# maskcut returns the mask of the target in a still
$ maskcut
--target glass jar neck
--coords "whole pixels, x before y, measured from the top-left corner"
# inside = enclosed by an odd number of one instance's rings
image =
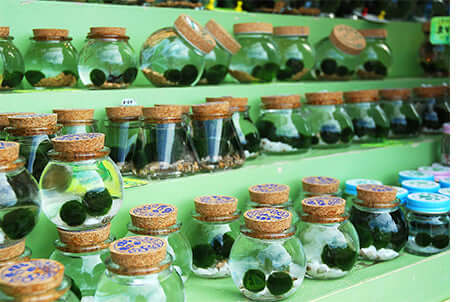
[[[128,281],[126,280],[133,280],[138,277],[145,279],[150,278],[154,278],[171,273],[171,264],[172,260],[169,254],[167,254],[165,259],[161,262],[149,266],[143,267],[125,267],[113,262],[112,258],[108,257],[104,262],[108,274],[115,277],[120,280]]]
[[[296,231],[296,229],[294,225],[290,226],[290,228],[281,232],[277,233],[266,233],[258,232],[254,230],[247,228],[245,224],[241,226],[240,230],[241,234],[245,236],[254,240],[265,241],[263,242],[269,243],[285,241],[291,238],[295,235]]]
[[[14,37],[10,36],[6,36],[8,37],[0,37],[0,42],[3,41],[5,41],[10,42],[14,40]]]
[[[295,35],[293,36],[290,35],[286,36],[276,36],[277,38],[282,39],[298,41],[302,41],[306,42],[307,40],[307,36],[301,36]]]
[[[394,207],[378,208],[374,208],[361,205],[356,202],[356,200],[354,200],[354,202],[353,206],[358,210],[372,213],[390,213],[395,211],[399,209],[398,205],[392,206]]]
[[[222,224],[229,224],[233,222],[238,220],[240,217],[240,213],[241,212],[237,211],[233,213],[226,216],[212,217],[204,216],[198,213],[194,212],[193,211],[192,217],[197,223],[213,225],[211,224],[217,224],[215,225]]]
[[[168,227],[157,229],[147,229],[141,228],[136,226],[131,223],[128,224],[128,230],[133,233],[139,235],[153,236],[166,237],[172,234],[180,231],[182,225],[183,224],[179,222],[169,227]]]
[[[70,44],[70,39],[57,39],[53,40],[45,39],[38,40],[34,38],[31,38],[32,42],[32,43],[42,45],[55,45],[55,44],[59,45],[60,44],[66,46],[64,45]]]
[[[55,161],[65,163],[73,163],[77,165],[87,165],[94,164],[106,160],[110,153],[110,149],[108,147],[104,147],[102,150],[79,153],[81,152],[58,152],[54,150],[48,151],[48,157]]]
[[[267,33],[239,33],[234,35],[238,38],[257,38],[255,39],[262,38],[267,38],[271,36],[273,34]]]
[[[105,252],[108,252],[108,248],[111,242],[115,239],[111,237],[103,242],[94,244],[87,246],[78,246],[70,245],[66,244],[59,240],[55,240],[54,244],[57,251],[62,254],[66,256],[78,257],[81,256],[93,256],[101,254]]]

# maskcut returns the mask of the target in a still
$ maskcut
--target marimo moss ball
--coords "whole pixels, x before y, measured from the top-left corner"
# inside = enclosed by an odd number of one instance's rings
[[[23,238],[30,233],[33,229],[36,223],[36,215],[32,210],[28,209],[16,209],[9,212],[3,216],[1,223],[1,227],[3,231],[10,239],[14,240],[18,240]]]
[[[230,254],[231,249],[234,242],[234,239],[228,234],[226,233],[222,235],[218,235],[212,240],[211,245],[214,250],[218,260],[228,259]]]
[[[334,268],[338,268],[344,271],[349,271],[354,265],[357,259],[357,255],[356,251],[347,246],[348,247],[332,247],[329,245],[325,245],[322,252],[321,257],[322,261],[330,267]]]
[[[88,214],[92,216],[101,216],[107,214],[111,207],[113,202],[112,197],[109,192],[106,188],[101,188],[99,189],[91,190],[86,193],[83,198],[83,203],[85,207]]]
[[[199,244],[201,245],[197,245],[192,249],[193,259],[193,265],[200,268],[208,268],[212,266],[215,262],[217,257],[213,247],[207,244]]]
[[[266,276],[265,275],[262,271],[254,269],[249,269],[245,274],[243,278],[243,284],[244,288],[252,292],[257,293],[263,290],[265,287]]]
[[[87,213],[86,209],[82,203],[78,201],[74,200],[72,200],[67,202],[61,207],[60,212],[60,216],[61,218],[67,225],[72,226],[78,226],[82,224],[86,219]]]
[[[291,289],[293,285],[293,281],[291,277],[288,273],[284,272],[273,272],[268,278],[267,283],[267,287],[271,294],[275,296],[279,296],[284,294],[291,290]]]

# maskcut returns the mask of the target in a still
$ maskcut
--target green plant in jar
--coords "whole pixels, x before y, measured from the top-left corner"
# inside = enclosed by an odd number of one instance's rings
[[[24,76],[24,62],[23,57],[18,48],[14,45],[13,40],[14,38],[10,36],[10,27],[0,27],[0,91],[7,90],[15,89],[20,87],[22,80]]]
[[[62,125],[61,131],[61,135],[74,134],[89,133],[93,133],[98,132],[97,122],[94,118],[94,109],[54,109],[53,113],[57,114],[58,118],[58,123]]]
[[[430,40],[431,26],[431,22],[425,22],[422,27],[425,37],[424,41],[421,45],[419,51],[419,60],[420,64],[423,69],[426,76],[437,77],[449,77],[450,71],[450,45],[436,45],[432,44]]]
[[[383,29],[364,29],[358,31],[366,38],[366,47],[362,52],[359,57],[360,64],[358,65],[356,73],[358,78],[365,80],[378,79],[382,79],[388,76],[389,74],[392,63],[392,50],[386,42],[387,34],[387,30]]]

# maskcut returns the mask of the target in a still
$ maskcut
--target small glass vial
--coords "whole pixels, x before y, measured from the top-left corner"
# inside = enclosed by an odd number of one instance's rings
[[[450,166],[450,123],[445,123],[443,126],[443,135],[441,145],[441,162],[443,165]]]
[[[273,32],[273,25],[269,23],[239,23],[234,25],[234,34],[237,40],[240,44],[242,48],[232,58],[229,70],[230,75],[241,83],[273,82],[281,65],[281,57],[279,49],[272,36]]]
[[[303,212],[301,216],[297,234],[302,243],[307,260],[306,271],[306,277],[312,279],[337,279],[345,276],[351,271],[355,264],[359,254],[359,240],[356,230],[345,214],[345,200],[341,198],[332,196],[308,197],[302,201]]]
[[[450,245],[450,197],[445,195],[434,193],[413,193],[408,196],[408,201],[407,208],[409,211],[407,218],[409,226],[409,238],[405,250],[409,253],[423,256],[427,256],[439,253],[448,250]]]
[[[440,186],[439,184],[434,181],[424,180],[405,180],[401,182],[402,187],[406,189],[411,193],[420,192],[426,192],[437,193],[441,187]]]
[[[112,242],[109,247],[110,253],[110,257],[105,260],[106,269],[97,286],[97,290],[94,299],[95,302],[103,302],[122,301],[137,302],[144,301],[163,302],[170,301],[185,302],[184,286],[180,277],[173,268],[171,258],[167,253],[167,244],[165,240],[159,238],[147,236],[133,236],[123,238]]]
[[[171,256],[174,269],[181,277],[184,283],[188,279],[191,274],[192,258],[192,253],[191,246],[188,239],[181,230],[182,223],[177,221],[177,214],[178,210],[175,206],[167,204],[148,204],[132,208],[129,212],[132,221],[128,225],[128,232],[127,236],[142,235],[152,236],[160,238],[166,241],[168,253]]]
[[[362,178],[358,179],[350,179],[346,180],[344,187],[344,191],[342,197],[346,200],[346,204],[352,204],[352,199],[356,198],[357,196],[357,186],[361,184],[369,184],[380,185],[384,184],[381,181],[372,179],[367,179]]]
[[[389,75],[392,62],[392,50],[386,42],[387,36],[387,30],[378,28],[379,29],[362,29],[358,31],[366,38],[366,47],[360,55],[360,64],[357,68],[357,78],[364,80],[376,80],[383,79]]]
[[[354,136],[354,130],[351,118],[344,109],[342,92],[319,92],[315,93],[306,93],[307,106],[305,107],[308,117],[311,122],[311,126],[313,134],[312,139],[312,144],[314,148],[319,148],[323,149],[330,148],[339,148],[346,147],[350,145]]]
[[[229,102],[213,102],[192,106],[192,138],[196,151],[199,163],[202,170],[208,172],[238,168],[244,164],[245,159],[245,155],[237,133],[231,118],[231,112]]]
[[[126,29],[119,27],[92,27],[88,33],[86,45],[84,46],[79,54],[78,63],[79,76],[83,84],[90,89],[110,89],[127,88],[135,81],[137,74],[137,62],[134,50],[128,42],[129,38],[126,34]]]
[[[62,125],[60,135],[75,134],[94,133],[98,132],[97,122],[94,118],[94,109],[54,109],[53,113],[57,114],[58,123]]]
[[[122,203],[123,191],[123,181],[118,169],[108,156],[110,151],[104,145],[104,134],[96,133],[89,134],[68,135],[57,137],[52,140],[54,147],[48,154],[51,160],[46,167],[41,177],[40,184],[42,195],[42,208],[47,218],[59,228],[69,231],[86,230],[100,227],[109,223],[118,212]]]
[[[354,76],[356,68],[360,61],[360,57],[359,56],[366,46],[365,38],[355,29],[349,26],[343,24],[334,26],[329,37],[324,38],[315,45],[315,50],[317,55],[316,59],[315,73],[315,77],[320,80],[338,81],[347,80],[351,80]]]
[[[308,41],[308,37],[310,33],[309,27],[305,26],[281,26],[273,28],[273,31],[277,45],[282,57],[282,62],[279,70],[277,74],[277,79],[280,81],[298,81],[311,78],[308,76],[313,69],[316,61],[316,56],[314,48]]]
[[[194,202],[195,206],[195,211],[192,216],[192,220],[186,228],[186,237],[190,240],[193,258],[192,270],[195,275],[205,278],[222,278],[230,276],[229,257],[231,249],[238,234],[239,220],[240,214],[237,210],[238,199],[230,196],[217,195],[212,196],[203,196],[195,198]]]
[[[293,201],[289,198],[290,188],[288,185],[280,184],[262,184],[249,187],[249,199],[246,206],[246,209],[261,208],[269,208],[284,209],[292,213],[293,222],[296,223],[298,219],[298,216],[295,211]]]
[[[419,114],[422,119],[423,125],[422,132],[428,134],[437,134],[442,132],[444,123],[450,123],[450,107],[445,96],[447,91],[450,91],[444,86],[424,86],[412,89],[416,98],[416,107]]]
[[[434,177],[433,174],[429,173],[422,172],[417,170],[403,170],[398,173],[399,178],[398,179],[400,185],[403,181],[408,180],[421,180],[434,181]]]
[[[24,62],[22,54],[13,42],[13,38],[10,34],[10,27],[0,27],[0,91],[11,90],[16,88],[20,88],[21,83],[24,76]]]
[[[284,154],[303,153],[308,151],[311,146],[312,136],[312,131],[310,122],[301,109],[300,95],[282,95],[280,96],[267,96],[261,98],[263,108],[261,114],[256,123],[256,125],[261,137],[261,148],[263,152],[270,154]]]
[[[364,259],[372,261],[387,261],[398,257],[401,250],[405,245],[408,239],[408,226],[404,214],[399,206],[399,201],[396,197],[398,192],[396,188],[380,185],[363,184],[357,186],[357,198],[353,200],[353,204],[350,214],[350,219],[357,231],[359,237],[360,247],[360,254]]]
[[[77,72],[77,52],[71,42],[72,38],[68,37],[69,31],[64,29],[33,29],[34,36],[31,39],[32,41],[25,55],[25,66],[26,68],[25,77],[29,84],[35,88],[52,88],[75,87],[78,79]]]
[[[12,265],[16,262],[21,261],[25,261],[30,260],[32,254],[30,249],[25,246],[25,241],[24,239],[12,244],[7,247],[0,247],[0,269],[6,266]]]
[[[431,26],[431,22],[428,21],[423,24],[422,29],[425,36],[425,40],[421,45],[419,51],[419,60],[420,64],[423,69],[426,76],[437,77],[449,77],[450,73],[450,45],[436,45],[432,44],[430,40]]]
[[[276,301],[284,299],[294,294],[301,285],[305,277],[306,260],[302,244],[295,234],[295,228],[291,225],[292,214],[286,210],[271,208],[260,208],[246,211],[244,215],[245,224],[241,226],[241,231],[232,248],[229,262],[234,283],[245,297],[258,301]]]

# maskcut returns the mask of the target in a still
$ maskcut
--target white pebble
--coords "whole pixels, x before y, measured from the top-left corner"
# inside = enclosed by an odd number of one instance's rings
[[[393,259],[397,257],[400,254],[391,249],[387,249],[383,248],[378,250],[375,248],[376,247],[372,245],[367,248],[364,248],[360,249],[360,255],[364,258],[373,261],[384,261]]]
[[[293,146],[284,143],[278,142],[273,142],[267,139],[268,138],[262,138],[260,144],[261,148],[265,151],[272,152],[286,152],[295,151],[298,149],[291,147]]]
[[[307,265],[308,271],[310,275],[316,278],[325,279],[330,279],[339,278],[347,274],[348,273],[341,270],[342,269],[328,267],[327,265],[316,260],[314,261],[308,262]]]

